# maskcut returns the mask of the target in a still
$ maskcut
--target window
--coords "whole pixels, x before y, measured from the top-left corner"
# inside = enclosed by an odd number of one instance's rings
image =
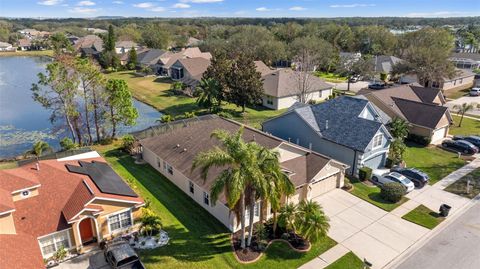
[[[57,251],[62,247],[66,248],[64,249],[68,249],[71,247],[70,240],[69,230],[67,229],[39,239],[39,242],[42,253],[44,257],[49,256]]]
[[[169,173],[169,174],[173,175],[173,167],[170,165],[165,161],[163,163],[164,167],[164,171]]]
[[[117,230],[127,228],[131,226],[132,225],[131,212],[130,210],[126,211],[118,214],[112,215],[108,217],[108,221],[110,229],[110,232],[113,232]]]
[[[22,197],[28,197],[30,195],[30,191],[26,190],[27,191],[22,191],[21,194]]]
[[[383,136],[382,134],[378,134],[374,137],[373,142],[373,148],[377,148],[381,146],[383,141]]]
[[[160,168],[161,168],[161,162],[160,158],[157,157],[156,161],[157,159],[157,167]]]
[[[273,105],[273,97],[271,96],[266,96],[266,101],[268,105]]]
[[[204,204],[209,205],[210,203],[209,198],[209,194],[205,192],[203,192],[204,200]]]
[[[189,190],[191,194],[194,194],[194,186],[193,182],[189,181]]]

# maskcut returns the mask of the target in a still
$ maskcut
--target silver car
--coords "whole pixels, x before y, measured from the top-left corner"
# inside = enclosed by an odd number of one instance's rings
[[[396,182],[401,184],[406,188],[406,192],[408,193],[412,191],[415,187],[413,182],[406,177],[396,172],[391,172],[380,175],[373,175],[372,178],[373,181],[381,185],[392,182]]]

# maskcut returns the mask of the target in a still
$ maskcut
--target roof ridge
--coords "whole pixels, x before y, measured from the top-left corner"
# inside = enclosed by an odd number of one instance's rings
[[[438,105],[433,103],[421,102],[416,101],[402,98],[396,97],[392,97],[394,96],[390,97],[395,101],[396,100],[405,101],[418,104],[425,105],[433,107],[438,107],[447,109],[446,108],[448,107]]]

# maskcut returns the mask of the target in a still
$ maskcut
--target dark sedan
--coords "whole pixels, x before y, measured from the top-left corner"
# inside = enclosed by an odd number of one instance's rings
[[[422,188],[429,183],[429,176],[425,173],[424,172],[414,168],[405,168],[395,167],[390,170],[396,172],[406,177],[411,180],[414,184],[416,188]]]
[[[480,147],[480,137],[478,136],[455,136],[454,135],[453,140],[463,140],[467,141],[471,143],[477,147]]]
[[[442,146],[446,148],[448,148],[464,154],[468,154],[472,155],[478,153],[478,147],[477,147],[471,143],[465,140],[446,140],[442,142]]]
[[[387,86],[383,83],[376,82],[376,83],[369,84],[368,87],[369,89],[378,90],[383,89]]]

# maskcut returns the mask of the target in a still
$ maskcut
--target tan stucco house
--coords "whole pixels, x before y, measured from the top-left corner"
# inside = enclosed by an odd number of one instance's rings
[[[0,259],[4,268],[45,268],[43,259],[48,259],[59,249],[63,247],[73,252],[83,253],[103,240],[135,229],[134,221],[140,214],[140,207],[145,203],[113,170],[96,152],[91,152],[62,159],[43,160],[23,165],[17,168],[0,171]]]
[[[192,198],[197,203],[223,224],[231,231],[236,231],[240,229],[233,214],[229,211],[224,195],[220,195],[219,201],[214,205],[210,199],[210,188],[216,178],[222,170],[218,168],[211,169],[205,182],[201,176],[199,169],[191,171],[193,159],[200,153],[220,145],[216,139],[211,138],[211,133],[215,130],[221,129],[234,133],[243,125],[237,122],[214,115],[205,115],[198,118],[167,123],[154,127],[154,131],[147,137],[143,135],[139,141],[141,145],[143,159]],[[346,165],[320,154],[247,126],[244,127],[243,139],[248,142],[255,141],[261,145],[279,152],[281,165],[284,170],[289,176],[296,189],[296,194],[288,198],[291,202],[297,203],[304,199],[309,199],[323,194],[333,189],[342,187],[344,183],[344,172],[347,167]],[[270,218],[270,210],[258,201],[255,207],[254,218],[255,222],[259,220],[261,210]],[[246,214],[251,213],[247,210]]]
[[[401,118],[407,121],[410,125],[410,133],[424,137],[429,137],[432,143],[436,143],[444,138],[448,135],[449,127],[453,121],[449,111],[445,105],[446,101],[440,89],[436,88],[429,88],[423,87],[418,84],[407,84],[380,90],[373,90],[363,89],[358,93],[365,96],[369,101],[373,103],[381,110],[391,118]]]

